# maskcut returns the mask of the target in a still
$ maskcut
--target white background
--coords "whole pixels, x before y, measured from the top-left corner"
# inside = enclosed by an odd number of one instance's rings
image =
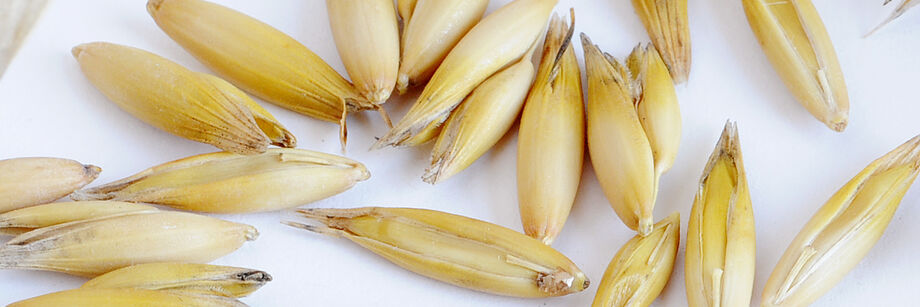
[[[843,134],[830,131],[793,100],[764,57],[746,22],[740,1],[691,0],[689,11],[694,61],[689,82],[677,88],[683,115],[683,140],[674,168],[664,175],[655,213],[657,218],[680,210],[684,228],[700,174],[727,117],[738,121],[757,225],[757,271],[753,302],[759,302],[762,288],[774,264],[798,230],[827,198],[868,163],[920,132],[918,92],[920,12],[910,12],[869,39],[861,36],[890,12],[877,1],[815,0],[833,41],[848,84],[851,105],[850,125]],[[179,138],[142,123],[107,100],[84,79],[69,50],[78,43],[106,41],[144,48],[198,71],[209,71],[161,32],[147,14],[144,1],[52,1],[0,83],[0,158],[31,156],[68,157],[104,168],[95,185],[119,179],[151,166],[187,156],[215,151],[213,147]],[[537,300],[500,297],[458,288],[407,272],[343,239],[328,238],[279,224],[280,212],[219,217],[255,225],[262,237],[214,263],[263,269],[274,275],[274,281],[243,301],[254,306],[383,306],[584,306],[590,304],[608,261],[633,234],[618,220],[600,190],[590,164],[586,163],[577,201],[566,226],[553,246],[574,260],[594,282],[590,289],[567,297]],[[429,208],[474,217],[521,231],[515,189],[516,128],[468,170],[435,187],[420,181],[431,147],[366,151],[386,129],[375,113],[350,117],[348,156],[366,164],[373,176],[350,191],[310,206],[340,208],[373,205]],[[920,191],[909,191],[885,235],[861,263],[815,306],[914,306],[920,271],[916,261]],[[305,44],[344,75],[343,67],[333,44],[323,1],[233,1],[218,1],[271,24]],[[578,32],[586,32],[602,49],[622,58],[636,43],[649,41],[628,0],[561,0],[556,10],[563,13],[575,5]],[[0,303],[4,304],[51,292],[77,287],[86,280],[57,273],[30,271],[0,271]],[[336,125],[311,119],[268,104],[262,104],[296,135],[301,148],[340,154]],[[683,244],[670,282],[655,306],[684,306]],[[386,106],[396,120],[401,117],[416,94],[393,98]],[[490,6],[490,12],[509,0],[496,0]],[[575,44],[580,62],[582,57],[580,44]]]

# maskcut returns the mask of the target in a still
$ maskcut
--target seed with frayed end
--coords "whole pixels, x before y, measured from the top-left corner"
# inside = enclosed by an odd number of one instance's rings
[[[343,144],[345,140],[345,118],[347,113],[380,107],[366,101],[353,86],[317,55],[289,36],[270,26],[242,13],[214,3],[198,0],[148,0],[147,10],[162,30],[205,65],[238,87],[264,100],[296,112],[327,121],[338,122],[342,127],[340,134]]]
[[[389,98],[395,86],[400,58],[400,43],[397,16],[393,0],[326,0],[327,9],[334,40],[343,63],[357,91],[373,104],[382,104]]]
[[[826,30],[811,0],[770,1],[766,0],[742,0],[748,21],[764,52],[783,81],[795,97],[815,117],[834,131],[842,132],[848,123],[849,101],[846,86],[833,46]]]
[[[41,205],[19,209],[0,214],[0,234],[18,235],[36,229],[76,221],[98,218],[112,215],[130,213],[146,213],[158,211],[155,207],[143,204],[112,201],[84,201],[82,202],[64,202]]]
[[[163,290],[208,295],[231,297],[243,297],[252,293],[273,279],[268,273],[257,270],[242,268],[204,264],[180,263],[151,263],[136,265],[119,269],[99,276],[83,284],[82,288],[133,288],[153,290]]]
[[[491,223],[442,212],[420,209],[367,207],[351,209],[302,209],[297,212],[307,219],[320,225],[308,225],[297,222],[284,222],[289,225],[328,235],[346,238],[410,271],[461,287],[495,294],[522,297],[541,297],[560,296],[579,292],[588,287],[589,283],[584,273],[562,254],[538,241],[515,231]]]
[[[586,109],[588,147],[598,179],[608,200],[622,221],[629,227],[644,235],[651,231],[653,221],[652,213],[657,193],[660,176],[672,166],[678,149],[681,131],[680,113],[675,91],[667,69],[653,46],[637,46],[627,60],[625,65],[608,54],[602,52],[582,32],[582,41],[585,52],[588,86]]]
[[[488,5],[489,0],[398,0],[398,7],[403,20],[402,49],[401,60],[397,82],[397,88],[401,94],[406,92],[408,87],[422,85],[432,76],[441,62],[466,33],[480,20]]]
[[[689,307],[750,306],[755,268],[755,234],[753,213],[736,125],[732,122],[728,122],[704,170],[693,205],[688,226],[685,263],[685,281]]]
[[[636,235],[620,249],[607,267],[592,306],[599,307],[649,306],[658,296],[668,282],[672,271],[679,244],[679,233],[680,222],[679,213],[675,212],[668,217],[654,225],[653,230],[646,236]]]
[[[453,111],[441,130],[440,135],[432,150],[429,167],[422,178],[428,183],[435,184],[456,174],[468,167],[500,140],[511,127],[519,114],[534,78],[534,67],[531,61],[532,49],[519,61],[485,80]]]
[[[193,72],[160,56],[135,48],[103,42],[94,42],[73,47],[73,54],[79,63],[84,74],[103,94],[124,110],[145,122],[170,133],[192,140],[210,144],[223,150],[243,154],[254,154],[264,152],[269,144],[291,147],[296,145],[296,140],[277,120],[240,90],[220,78],[205,74]]]
[[[517,141],[517,181],[518,199],[523,227],[526,234],[550,245],[560,232],[568,216],[575,199],[582,173],[585,142],[585,120],[580,71],[574,50],[570,43],[574,27],[574,12],[570,26],[557,16],[551,18],[542,53],[542,59],[536,79],[527,99],[521,117]]]
[[[190,213],[160,211],[149,213],[130,213],[61,224],[43,228],[20,235],[0,246],[0,268],[26,269],[55,271],[76,275],[90,277],[135,264],[159,262],[181,262],[202,263],[212,261],[241,247],[244,242],[254,240],[259,234],[254,227]]]
[[[886,25],[899,17],[911,8],[919,4],[920,4],[920,1],[916,0],[903,0],[899,6],[891,13],[891,15],[884,20],[878,25],[865,35],[867,36],[872,35]],[[883,5],[887,5],[891,0],[886,0]]]
[[[487,16],[470,30],[457,44],[444,59],[419,97],[404,117],[374,145],[374,149],[386,146],[412,146],[424,143],[437,135],[431,133],[428,139],[419,139],[418,136],[432,127],[439,127],[454,108],[483,81],[510,63],[522,57],[543,31],[549,16],[558,0],[515,0]]]
[[[246,156],[223,152],[198,155],[156,166],[129,177],[98,187],[77,191],[71,197],[76,200],[109,200],[154,203],[192,211],[219,213],[236,213],[270,211],[298,206],[338,194],[350,188],[358,182],[368,179],[370,175],[362,163],[343,157],[306,150],[278,148],[259,155]]]
[[[661,52],[662,60],[666,63],[674,82],[679,84],[687,80],[691,65],[691,45],[687,9],[687,0],[632,0],[633,5],[637,14],[640,18],[657,50]]]
[[[96,179],[101,171],[99,167],[92,165],[85,165],[73,160],[57,158],[39,158],[19,158],[0,160],[0,213],[29,206],[51,202],[66,196],[75,190],[82,187]]]
[[[763,294],[762,306],[807,306],[819,298],[845,277],[871,249],[886,229],[902,199],[920,172],[920,136],[917,136],[870,164],[833,195],[817,212],[797,235],[778,262],[766,284]]]
[[[10,304],[8,307],[112,307],[135,306],[180,307],[246,307],[247,305],[233,298],[217,296],[200,295],[189,293],[166,291],[158,291],[142,289],[74,289],[40,296]]]

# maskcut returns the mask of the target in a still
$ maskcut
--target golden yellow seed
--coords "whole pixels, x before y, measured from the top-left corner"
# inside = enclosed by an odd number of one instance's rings
[[[432,125],[440,126],[454,108],[483,81],[510,63],[522,57],[543,31],[549,16],[558,0],[515,0],[487,16],[469,31],[447,55],[407,114],[375,144],[373,148],[388,146],[398,147],[424,143],[430,139],[418,139],[419,134],[430,131]],[[430,133],[431,138],[437,134]],[[411,139],[410,145],[406,143]]]
[[[102,93],[121,108],[144,122],[178,136],[192,140],[210,144],[223,150],[243,154],[254,154],[264,152],[270,143],[282,146],[295,146],[296,142],[291,134],[263,109],[243,93],[222,79],[205,74],[193,72],[175,63],[151,53],[136,48],[103,42],[94,42],[73,47],[73,55],[79,63],[84,74]],[[262,130],[263,125],[272,134],[272,139]],[[261,127],[254,114],[264,121]]]
[[[160,204],[184,210],[217,213],[237,213],[271,211],[294,207],[306,204],[344,192],[359,182],[368,179],[370,175],[363,164],[344,157],[306,150],[277,148],[269,150],[263,154],[248,156],[219,152],[194,156],[158,165],[134,175],[105,185],[75,192],[72,196],[75,200],[111,200]]]
[[[845,129],[848,121],[849,101],[845,81],[833,46],[822,21],[811,0],[770,1],[766,0],[742,0],[748,21],[764,52],[783,81],[798,101],[815,117],[834,131],[841,132]]]
[[[661,52],[664,63],[666,63],[674,82],[678,84],[687,81],[691,65],[691,45],[687,9],[687,0],[631,0],[637,14],[640,18],[657,50]]]
[[[254,292],[270,281],[272,277],[266,272],[251,269],[205,264],[183,263],[150,263],[135,265],[119,269],[96,277],[83,284],[81,288],[110,289],[120,289],[129,288],[180,292],[193,294],[232,297],[244,297]]]
[[[451,50],[472,27],[480,20],[488,5],[489,0],[400,0],[398,4],[403,21],[402,47],[401,60],[397,82],[397,88],[401,94],[405,93],[410,86],[417,86],[425,84],[431,77],[440,64]]]
[[[495,294],[520,297],[543,297],[560,296],[579,292],[588,287],[589,283],[584,273],[562,254],[538,241],[515,231],[491,223],[437,211],[421,209],[366,207],[350,209],[303,209],[297,211],[301,216],[314,223],[309,225],[290,221],[284,223],[293,226],[324,234],[346,238],[412,272],[461,287]]]
[[[0,160],[0,213],[38,204],[48,203],[66,196],[75,190],[80,188],[96,179],[101,171],[98,166],[90,165],[85,165],[73,160],[57,158],[34,158],[17,158]]]
[[[797,235],[778,262],[766,284],[762,298],[762,306],[806,306],[817,300],[846,276],[872,248],[886,229],[902,199],[920,172],[920,136],[916,136],[870,164],[833,195],[815,214]]]
[[[388,99],[395,86],[400,58],[400,44],[397,18],[393,0],[327,0],[326,4],[333,35],[339,54],[356,89],[367,100],[374,104],[382,104]]]
[[[36,229],[76,221],[98,218],[117,214],[155,212],[159,209],[149,205],[112,201],[84,201],[80,202],[60,202],[23,208],[0,214],[0,234],[18,235]]]
[[[238,249],[246,241],[254,240],[259,234],[254,227],[190,213],[160,211],[147,213],[130,213],[67,223],[42,228],[17,236],[0,246],[0,268],[56,271],[74,275],[91,277],[134,264],[160,262],[181,262],[202,263],[211,261]]]
[[[668,217],[654,225],[653,230],[646,236],[636,235],[622,247],[611,261],[606,270],[592,305],[594,307],[617,307],[648,306],[656,299],[670,279],[679,244],[680,226],[679,213],[675,212]]]
[[[585,52],[588,86],[586,108],[588,146],[595,172],[609,202],[622,221],[630,228],[636,230],[642,235],[648,234],[653,224],[652,212],[655,204],[660,176],[671,167],[676,156],[680,139],[681,127],[680,112],[672,82],[666,68],[654,47],[650,46],[637,46],[624,64],[598,49],[586,35],[582,33],[582,42]]]
[[[425,182],[435,184],[456,174],[468,167],[500,140],[511,127],[519,114],[534,78],[534,68],[531,59],[534,50],[532,48],[521,60],[490,77],[482,83],[453,111],[443,127],[431,153],[430,166],[422,177]]]
[[[345,120],[347,113],[380,108],[362,97],[353,86],[318,56],[294,39],[274,28],[251,17],[223,6],[202,0],[148,0],[147,10],[161,29],[201,62],[221,76],[240,88],[264,100],[296,112],[326,121],[337,122],[342,126],[340,133],[343,145],[346,137]]]
[[[541,62],[535,83],[527,98],[521,117],[517,141],[517,182],[518,200],[524,232],[528,235],[550,245],[560,232],[568,216],[575,199],[582,173],[585,142],[585,117],[582,95],[581,74],[574,50],[570,43],[574,29],[574,11],[571,25],[567,25],[560,17],[554,16],[550,22],[543,49]]]
[[[689,307],[740,306],[750,306],[755,268],[755,234],[753,214],[736,124],[728,122],[716,147],[712,154],[700,180],[698,191],[693,203],[687,234],[685,264],[685,282]]]

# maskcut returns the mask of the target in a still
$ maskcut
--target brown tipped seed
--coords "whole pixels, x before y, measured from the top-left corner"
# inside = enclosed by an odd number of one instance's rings
[[[47,203],[66,196],[75,190],[82,187],[96,179],[101,171],[99,167],[92,165],[85,165],[73,160],[57,158],[35,158],[17,158],[0,160],[0,213],[34,205]]]
[[[242,13],[214,3],[198,0],[148,0],[147,10],[161,29],[201,62],[221,76],[242,89],[262,99],[293,111],[326,121],[337,122],[342,126],[340,137],[344,145],[346,137],[345,118],[347,113],[380,107],[366,101],[355,88],[317,55],[289,36],[268,25]]]
[[[94,86],[122,109],[149,124],[178,136],[212,145],[223,150],[243,154],[254,154],[264,152],[270,143],[282,146],[295,146],[294,137],[263,109],[238,89],[216,77],[191,71],[162,57],[136,48],[103,42],[96,42],[75,46],[72,53],[79,63],[84,74]],[[273,135],[270,139],[262,129],[263,125]],[[261,119],[262,125],[255,119],[254,114]]]
[[[329,20],[337,50],[356,89],[364,98],[374,104],[382,104],[389,98],[395,86],[400,58],[400,47],[398,23],[393,0],[326,0]]]
[[[653,230],[646,236],[636,235],[620,249],[607,267],[592,306],[597,307],[617,307],[648,306],[656,299],[670,279],[679,244],[680,229],[680,215],[676,212],[654,225]]]
[[[184,210],[217,213],[237,213],[271,211],[299,206],[338,194],[352,187],[358,182],[368,179],[370,175],[363,164],[345,157],[298,149],[270,149],[263,154],[246,156],[223,152],[198,155],[170,162],[156,166],[129,177],[98,187],[77,191],[71,196],[76,200],[111,200],[160,204]]]
[[[368,207],[351,209],[303,209],[297,211],[305,218],[320,225],[308,225],[295,222],[285,222],[289,225],[328,235],[346,238],[406,269],[419,274],[464,288],[502,295],[521,297],[543,297],[560,296],[579,292],[588,287],[589,283],[584,273],[562,254],[538,241],[510,229],[482,221],[442,212],[422,209]]]
[[[595,172],[609,202],[620,218],[629,227],[646,236],[651,230],[653,222],[652,214],[657,193],[660,176],[672,166],[679,145],[681,130],[680,113],[675,91],[664,63],[653,46],[637,46],[624,64],[598,49],[586,35],[582,33],[582,42],[585,52],[588,86],[586,109],[588,146]]]
[[[81,286],[85,289],[89,288],[102,289],[114,288],[118,289],[129,288],[180,292],[192,294],[209,295],[229,297],[244,297],[254,292],[270,281],[272,277],[266,272],[251,269],[204,264],[180,263],[150,263],[125,267],[96,277]]]
[[[484,80],[512,62],[522,57],[543,31],[549,16],[558,0],[515,0],[487,16],[469,31],[448,54],[436,71],[417,100],[403,118],[375,144],[373,148],[381,148],[385,146],[413,146],[427,142],[437,134],[428,132],[435,127],[439,127],[457,105]],[[429,137],[418,137],[425,134]]]
[[[842,132],[848,123],[849,101],[845,82],[831,41],[818,13],[810,0],[771,1],[767,0],[742,0],[748,21],[764,52],[783,81],[798,101],[815,117],[834,131]]]
[[[784,253],[767,281],[763,294],[762,306],[806,306],[815,301],[832,288],[853,269],[879,239],[887,227],[902,199],[920,172],[920,136],[917,136],[870,164],[833,195],[817,212],[798,234]]]
[[[637,14],[640,18],[657,50],[661,52],[662,59],[667,65],[674,83],[678,84],[687,81],[691,65],[691,45],[687,9],[687,0],[631,0]]]
[[[422,177],[425,182],[435,184],[456,174],[468,167],[500,140],[510,128],[519,114],[534,78],[534,68],[531,59],[534,50],[532,48],[521,60],[488,78],[473,91],[450,116],[444,125],[431,153],[430,166]]]
[[[211,261],[238,249],[246,241],[254,240],[259,234],[254,227],[190,213],[160,211],[149,213],[130,213],[61,224],[43,228],[20,235],[0,246],[0,268],[41,270],[56,271],[74,275],[92,277],[117,269],[136,264],[159,262],[183,262],[202,263]]]
[[[403,21],[402,47],[401,60],[397,82],[397,88],[401,95],[411,86],[416,86],[425,84],[451,50],[472,27],[480,20],[488,5],[489,0],[418,0],[399,0],[398,5]]]
[[[585,120],[580,71],[574,50],[570,43],[574,28],[574,11],[571,26],[556,15],[551,19],[542,52],[542,58],[536,80],[526,102],[521,117],[518,135],[517,168],[517,180],[518,200],[525,234],[550,245],[562,229],[574,202],[582,173],[585,142]]]
[[[54,203],[23,208],[0,214],[0,234],[17,235],[40,228],[76,221],[98,218],[112,215],[130,213],[146,213],[158,211],[155,207],[147,205],[113,201],[83,201],[81,202],[66,202]]]
[[[721,137],[704,170],[693,205],[688,226],[685,262],[685,282],[689,307],[750,306],[755,268],[755,235],[753,211],[744,169],[737,128],[733,122],[727,122]]]
[[[174,307],[246,307],[247,305],[233,298],[168,291],[159,291],[140,289],[74,289],[40,296],[10,304],[8,307],[121,307],[125,306]]]

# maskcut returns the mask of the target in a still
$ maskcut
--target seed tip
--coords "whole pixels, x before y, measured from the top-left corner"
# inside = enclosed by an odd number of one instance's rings
[[[88,44],[81,44],[72,48],[71,52],[74,58],[79,60],[80,57],[86,48],[86,45]]]
[[[149,0],[146,5],[148,12],[152,15],[157,11],[163,2],[165,0]]]
[[[254,270],[256,271],[249,271],[237,274],[236,276],[238,280],[244,281],[248,281],[260,283],[266,283],[272,281],[272,276],[266,272],[262,271]]]

